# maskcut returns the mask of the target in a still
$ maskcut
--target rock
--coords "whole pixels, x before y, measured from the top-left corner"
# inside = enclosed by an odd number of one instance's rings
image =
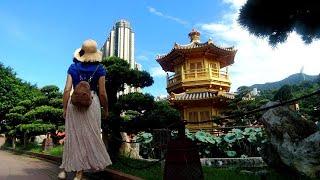
[[[283,169],[296,171],[312,178],[319,177],[320,171],[320,132],[317,128],[315,123],[300,116],[294,111],[285,106],[269,109],[267,112],[262,115],[261,120],[265,127],[269,140],[269,144],[264,145],[261,151],[262,157],[268,165],[277,169]],[[265,106],[270,106],[275,104],[275,102],[270,102]]]
[[[255,172],[255,175],[258,176],[267,176],[269,173],[269,171],[265,170],[262,170]]]
[[[43,139],[46,139],[46,135],[38,135],[40,136],[36,136],[34,141],[38,144],[43,144],[41,143],[45,140]]]
[[[120,148],[120,153],[121,155],[135,159],[139,159],[143,158],[139,155],[139,149],[140,151],[139,144],[140,143],[125,143],[128,142],[134,142],[138,139],[136,137],[130,138],[130,136],[128,136],[126,132],[121,132],[121,134],[123,142]]]
[[[251,171],[245,170],[241,170],[240,173],[243,174],[248,174],[250,175],[255,174]]]

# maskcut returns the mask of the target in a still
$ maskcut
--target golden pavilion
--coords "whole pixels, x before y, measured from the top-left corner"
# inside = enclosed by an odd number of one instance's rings
[[[200,41],[200,32],[193,30],[189,34],[190,40],[190,44],[182,45],[175,43],[173,49],[168,54],[164,55],[158,56],[156,60],[161,66],[163,70],[167,72],[167,91],[170,95],[169,102],[175,107],[180,110],[183,119],[192,122],[198,122],[210,120],[215,116],[219,116],[221,112],[227,106],[226,99],[234,99],[234,94],[229,92],[231,84],[228,72],[228,66],[234,63],[234,58],[237,51],[232,47],[221,47],[217,45],[210,39],[206,42],[202,43]],[[208,123],[204,124],[191,124],[186,126],[192,131],[201,129],[204,130],[210,130],[214,127],[216,127],[216,123]]]

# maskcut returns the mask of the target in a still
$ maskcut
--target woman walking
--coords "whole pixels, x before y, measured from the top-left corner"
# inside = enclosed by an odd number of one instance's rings
[[[100,63],[102,59],[102,53],[97,48],[97,43],[93,40],[85,40],[81,48],[77,49],[74,54],[74,63],[69,66],[66,84],[64,91],[63,101],[65,124],[66,139],[65,142],[62,163],[60,167],[64,170],[59,173],[58,178],[62,179],[66,179],[66,172],[76,171],[75,180],[82,179],[84,169],[85,170],[103,170],[106,166],[111,165],[111,160],[104,144],[101,138],[101,105],[104,109],[104,116],[108,117],[108,107],[107,96],[105,86],[105,79],[106,71]],[[71,95],[72,88],[75,92]]]

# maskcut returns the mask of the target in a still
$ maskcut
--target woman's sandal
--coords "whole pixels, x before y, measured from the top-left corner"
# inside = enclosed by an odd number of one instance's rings
[[[58,179],[63,180],[67,178],[67,175],[65,171],[63,169],[58,175]]]
[[[83,171],[77,171],[75,176],[73,180],[82,180],[83,178]]]

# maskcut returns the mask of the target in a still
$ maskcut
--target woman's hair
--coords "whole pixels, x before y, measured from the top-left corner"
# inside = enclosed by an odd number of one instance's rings
[[[79,52],[80,57],[84,55],[85,53],[85,52],[82,48]]]

